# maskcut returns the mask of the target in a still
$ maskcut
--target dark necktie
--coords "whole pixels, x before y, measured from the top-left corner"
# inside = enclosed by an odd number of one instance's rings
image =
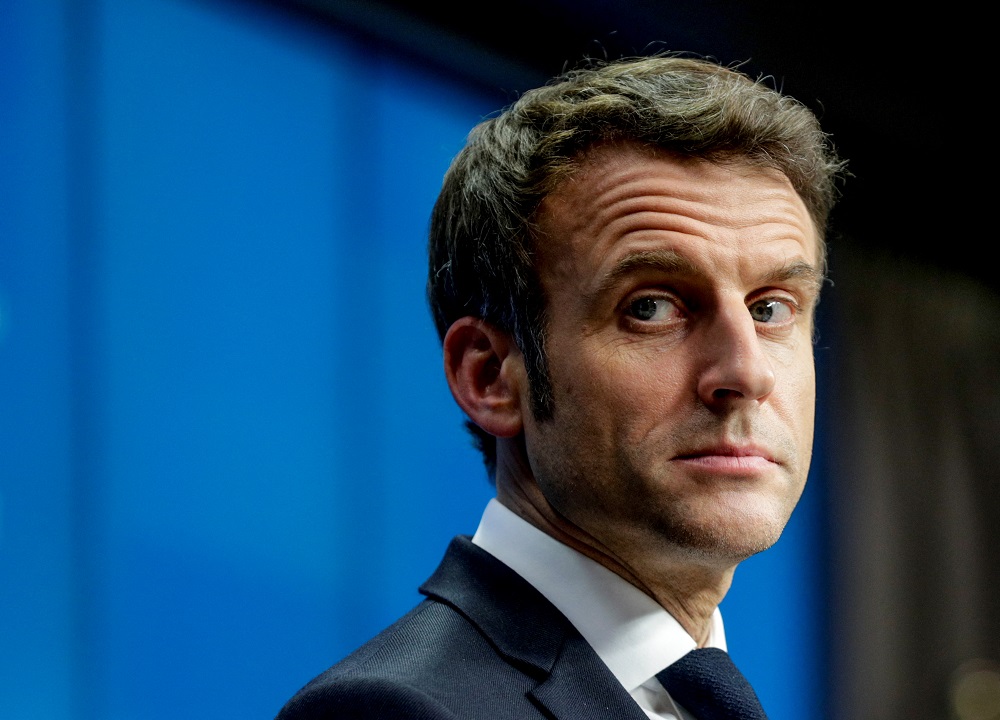
[[[702,648],[692,651],[659,673],[656,677],[675,701],[692,713],[699,720],[767,720],[766,715],[753,689],[725,651],[715,648]]]

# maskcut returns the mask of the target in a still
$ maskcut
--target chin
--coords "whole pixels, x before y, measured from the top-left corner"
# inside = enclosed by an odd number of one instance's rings
[[[733,566],[773,546],[780,536],[767,536],[749,537],[745,536],[735,537],[710,537],[693,535],[679,540],[675,545],[683,554],[704,564],[720,565],[727,567]]]
[[[743,507],[695,519],[690,517],[669,524],[669,528],[665,528],[668,538],[673,546],[702,560],[709,560],[726,564],[735,564],[772,547],[779,539],[790,516],[789,512],[776,512],[774,508],[754,508]]]

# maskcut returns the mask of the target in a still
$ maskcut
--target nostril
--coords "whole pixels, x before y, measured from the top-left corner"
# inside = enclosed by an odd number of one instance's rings
[[[743,393],[733,389],[723,388],[719,388],[714,390],[712,394],[714,399],[720,400],[743,397]]]

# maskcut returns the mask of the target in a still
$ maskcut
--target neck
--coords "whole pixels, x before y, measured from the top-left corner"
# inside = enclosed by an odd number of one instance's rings
[[[660,539],[639,537],[627,548],[612,549],[601,542],[595,536],[563,516],[547,500],[520,454],[506,455],[502,451],[498,458],[496,481],[498,501],[514,513],[552,537],[602,565],[649,595],[678,621],[699,646],[705,645],[709,637],[714,612],[730,587],[736,564],[715,562],[701,554],[665,543]]]

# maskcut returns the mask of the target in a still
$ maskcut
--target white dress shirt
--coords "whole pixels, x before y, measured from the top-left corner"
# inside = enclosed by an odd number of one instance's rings
[[[512,569],[532,585],[567,617],[651,720],[695,720],[674,703],[654,675],[697,647],[697,643],[667,611],[646,594],[613,572],[541,531],[493,499],[488,503],[473,541]],[[727,650],[721,613],[715,608],[707,646]]]

